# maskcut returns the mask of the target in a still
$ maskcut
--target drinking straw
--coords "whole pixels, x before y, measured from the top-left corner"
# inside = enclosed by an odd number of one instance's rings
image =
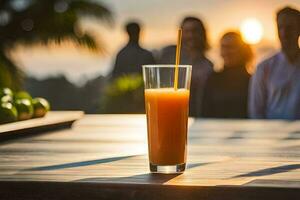
[[[178,30],[177,40],[176,53],[175,69],[174,85],[174,89],[177,90],[178,88],[178,75],[179,71],[178,66],[180,62],[180,56],[181,46],[182,30],[180,27]]]

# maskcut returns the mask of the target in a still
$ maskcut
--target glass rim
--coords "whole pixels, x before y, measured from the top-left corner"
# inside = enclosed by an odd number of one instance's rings
[[[174,68],[177,66],[174,64],[154,64],[150,65],[142,65],[142,68]],[[192,68],[192,65],[178,65],[179,68]]]

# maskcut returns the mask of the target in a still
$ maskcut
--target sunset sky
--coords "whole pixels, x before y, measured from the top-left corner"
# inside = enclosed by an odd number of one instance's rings
[[[280,8],[286,5],[294,6],[300,10],[300,0],[267,0],[261,1],[243,0],[175,0],[171,1],[153,0],[99,0],[113,12],[116,23],[113,27],[107,27],[98,22],[87,19],[83,21],[83,27],[87,30],[92,31],[104,41],[107,51],[106,55],[91,54],[89,51],[77,49],[69,45],[47,48],[47,47],[19,48],[14,52],[14,57],[24,66],[24,70],[29,74],[41,78],[64,73],[70,81],[79,83],[99,75],[109,73],[114,56],[118,49],[124,45],[126,41],[126,36],[123,31],[123,24],[129,20],[134,19],[142,22],[144,29],[143,31],[142,44],[145,48],[154,49],[159,49],[163,46],[175,42],[176,33],[177,27],[183,17],[187,15],[193,15],[201,18],[205,23],[208,30],[209,38],[213,48],[209,54],[210,58],[215,61],[216,65],[221,65],[220,59],[218,55],[218,41],[222,34],[227,30],[235,30],[240,29],[244,21],[250,18],[255,18],[262,26],[263,35],[261,41],[255,45],[259,60],[271,53],[273,48],[278,48],[277,33],[274,19],[276,11]]]

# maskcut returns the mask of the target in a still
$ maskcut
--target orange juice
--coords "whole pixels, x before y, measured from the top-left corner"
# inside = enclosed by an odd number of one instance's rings
[[[145,101],[147,117],[148,138],[149,158],[151,163],[157,165],[172,165],[181,164],[186,162],[187,129],[189,98],[189,90],[185,89],[180,89],[176,90],[173,88],[163,88],[159,89],[145,89]]]

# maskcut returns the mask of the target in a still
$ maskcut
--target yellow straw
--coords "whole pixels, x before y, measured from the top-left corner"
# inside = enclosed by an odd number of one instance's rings
[[[180,58],[181,42],[182,34],[182,30],[181,28],[179,29],[178,30],[177,42],[176,53],[175,69],[174,85],[174,89],[177,90],[178,88],[178,72],[179,74],[178,66],[180,62]]]

